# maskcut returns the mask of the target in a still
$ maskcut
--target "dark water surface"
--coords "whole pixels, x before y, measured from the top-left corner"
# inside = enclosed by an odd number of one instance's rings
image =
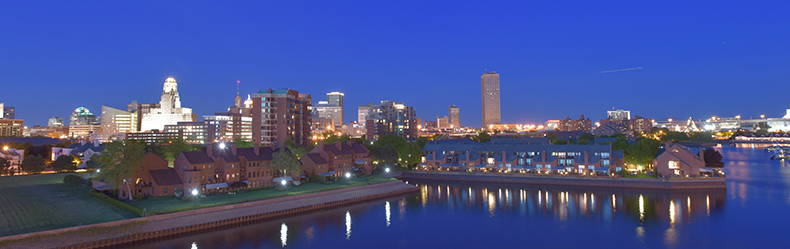
[[[525,186],[442,182],[408,182],[419,185],[421,193],[382,200],[300,216],[136,246],[131,248],[430,248],[701,248],[790,248],[790,164],[769,160],[769,154],[761,149],[724,147],[718,149],[724,155],[728,177],[726,191],[676,191],[672,192]]]

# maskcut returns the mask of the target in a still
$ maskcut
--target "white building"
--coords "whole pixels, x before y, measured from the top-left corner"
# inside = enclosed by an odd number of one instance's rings
[[[151,108],[149,113],[143,115],[141,127],[141,131],[160,130],[164,130],[165,125],[174,125],[180,122],[186,121],[189,122],[193,121],[191,108],[182,108],[177,84],[174,78],[170,77],[164,83],[161,99],[159,104],[159,108]]]

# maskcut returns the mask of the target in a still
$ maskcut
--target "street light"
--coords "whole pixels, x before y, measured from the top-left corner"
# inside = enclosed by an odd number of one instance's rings
[[[385,172],[388,173],[390,172],[390,169],[389,168],[385,168]]]
[[[350,179],[351,175],[348,171],[347,173],[346,171],[345,176],[347,179],[347,184],[350,184]]]
[[[284,180],[281,180],[281,184],[284,188],[285,187],[287,183],[286,180],[282,179]]]
[[[196,189],[192,189],[191,193],[193,197],[193,206],[196,206],[196,202],[198,194],[198,190]]]
[[[222,143],[220,143],[219,146],[220,149],[224,150],[226,146],[224,142]]]

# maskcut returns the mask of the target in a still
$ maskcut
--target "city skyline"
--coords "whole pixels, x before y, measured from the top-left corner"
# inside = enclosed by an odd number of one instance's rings
[[[605,118],[611,108],[630,110],[635,115],[656,119],[702,119],[712,116],[781,117],[789,106],[782,96],[790,76],[782,73],[790,51],[781,43],[790,35],[782,32],[790,23],[781,11],[785,2],[760,5],[723,1],[714,6],[703,3],[675,3],[617,4],[580,3],[570,7],[556,3],[470,4],[447,5],[438,3],[401,3],[389,7],[378,3],[301,4],[297,3],[254,3],[241,5],[161,3],[153,7],[126,3],[0,3],[6,38],[0,48],[5,57],[0,62],[0,80],[6,86],[34,86],[37,90],[5,95],[0,102],[16,108],[16,118],[25,120],[26,126],[45,125],[51,116],[65,118],[80,105],[98,113],[102,105],[120,108],[134,100],[144,104],[157,102],[162,79],[173,77],[178,80],[183,103],[199,116],[224,111],[236,95],[236,82],[240,80],[241,96],[263,89],[291,88],[316,96],[336,91],[345,93],[345,108],[388,100],[408,103],[425,120],[447,114],[447,105],[456,105],[465,112],[461,125],[478,127],[481,122],[477,78],[488,69],[502,74],[502,123],[538,123],[582,114],[594,120]],[[498,13],[497,18],[483,18],[472,14],[480,11]],[[748,88],[754,85],[776,86],[769,91]],[[355,120],[353,110],[344,112],[345,121]]]

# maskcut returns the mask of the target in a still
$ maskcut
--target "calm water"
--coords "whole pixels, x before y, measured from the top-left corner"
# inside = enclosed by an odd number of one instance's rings
[[[769,154],[761,149],[719,147],[725,158],[728,177],[727,190],[662,193],[657,191],[634,191],[595,189],[530,187],[511,185],[409,182],[420,186],[421,193],[382,200],[296,217],[136,246],[134,248],[374,248],[504,248],[508,247],[595,248],[609,247],[622,248],[782,248],[790,246],[790,229],[790,163],[768,160]]]

